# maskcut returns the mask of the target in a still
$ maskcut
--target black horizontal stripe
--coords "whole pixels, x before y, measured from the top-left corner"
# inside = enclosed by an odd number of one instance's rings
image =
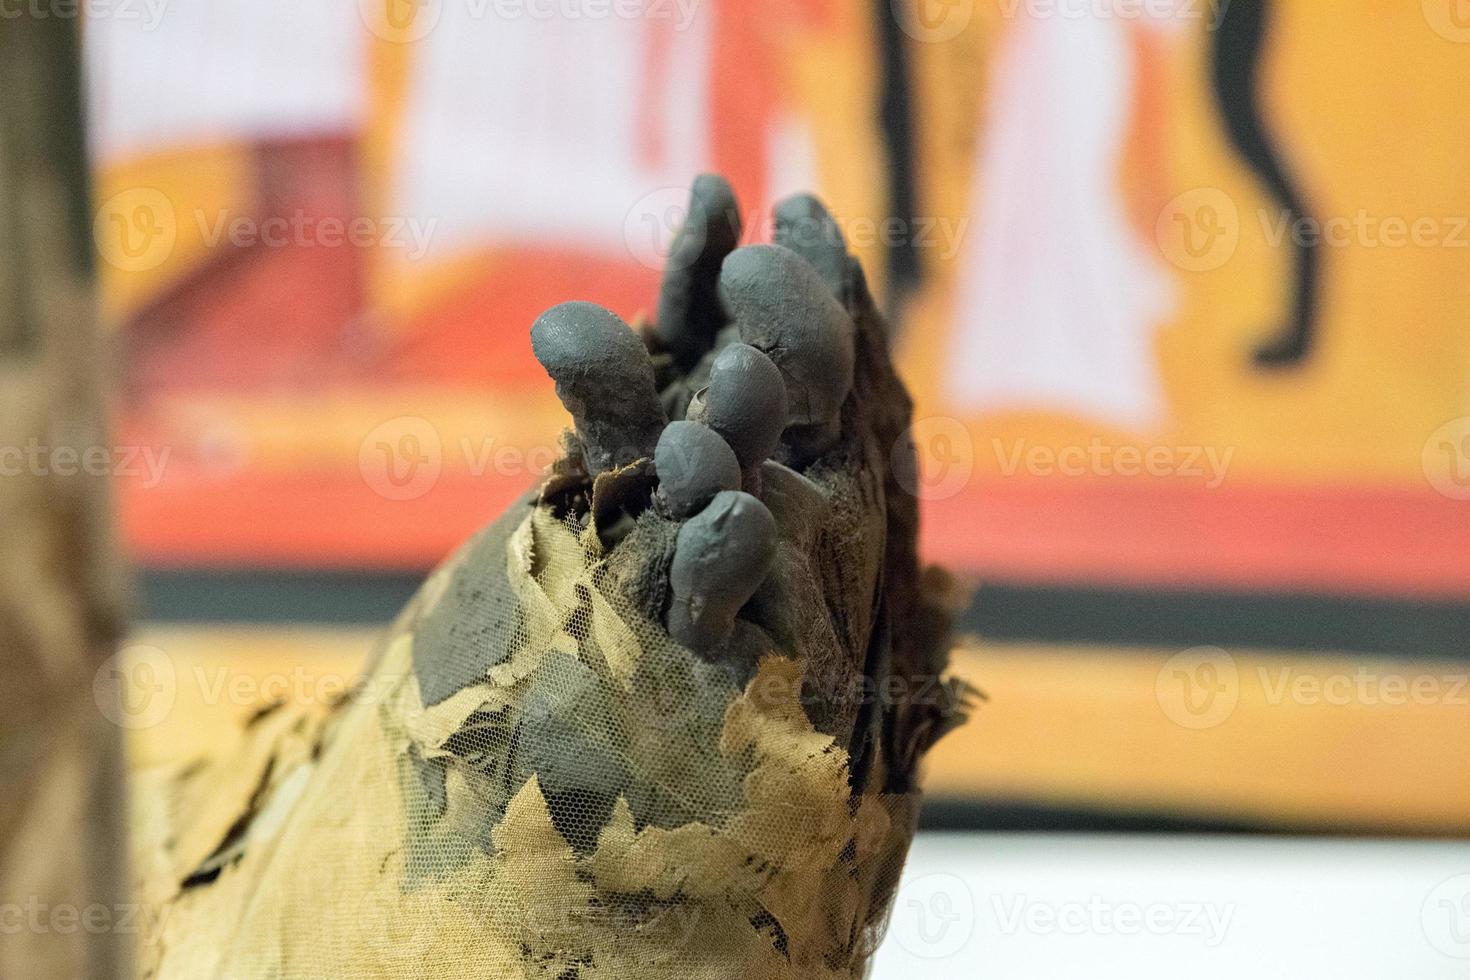
[[[1064,644],[1096,644],[1181,649],[1197,645],[1436,658],[1470,659],[1470,603],[1283,593],[1245,593],[1101,588],[1088,586],[1028,586],[985,581],[960,619],[960,628],[988,640]],[[426,571],[174,568],[145,568],[140,574],[142,619],[161,622],[377,624],[389,621],[419,586]]]

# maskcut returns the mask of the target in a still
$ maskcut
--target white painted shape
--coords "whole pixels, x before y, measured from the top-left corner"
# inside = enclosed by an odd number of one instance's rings
[[[772,125],[767,148],[767,169],[770,199],[775,202],[797,193],[808,192],[821,196],[816,146],[810,123],[804,118],[793,113],[786,112],[779,115]]]
[[[701,4],[685,30],[666,17],[641,18],[495,17],[493,7],[446,3],[438,26],[419,44],[400,143],[393,211],[438,220],[431,252],[445,253],[496,243],[570,245],[610,254],[626,254],[625,221],[639,201],[663,189],[686,189],[694,176],[708,166],[708,96],[712,13]],[[665,152],[661,161],[640,161],[638,103],[649,87],[643,79],[655,30],[665,32],[669,61],[651,118]]]
[[[92,147],[96,159],[104,163],[168,148],[226,140],[291,137],[354,132],[362,127],[367,93],[365,62],[367,32],[353,0],[112,0],[117,13],[88,20],[84,33]],[[136,9],[138,18],[123,16]]]
[[[951,357],[947,359],[946,389],[958,408],[974,410],[1047,410],[1067,412],[1144,432],[1164,424],[1166,411],[1153,348],[1154,331],[1171,306],[1171,283],[1128,221],[1116,181],[1130,111],[1132,71],[1127,22],[1090,16],[1077,19],[1023,19],[1017,22],[994,66],[971,207],[974,222],[963,246]]]

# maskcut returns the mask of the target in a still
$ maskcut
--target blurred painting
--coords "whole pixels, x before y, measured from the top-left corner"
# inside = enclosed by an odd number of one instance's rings
[[[680,223],[693,176],[714,169],[736,186],[751,237],[762,236],[774,200],[797,189],[826,188],[849,213],[877,213],[881,164],[873,102],[872,26],[858,8],[825,0],[786,5],[704,0],[620,0],[609,4],[336,2],[312,7],[176,0],[154,22],[101,18],[87,26],[99,249],[107,310],[124,362],[119,409],[123,441],[146,449],[158,465],[118,481],[126,534],[143,563],[160,566],[419,568],[431,564],[536,480],[553,455],[564,416],[528,347],[529,325],[541,310],[572,295],[602,303],[631,320],[651,315],[664,251]]]
[[[925,499],[927,555],[980,580],[1040,585],[1259,591],[1441,600],[1470,599],[1470,342],[1470,172],[1464,165],[1470,29],[1426,5],[1337,4],[1330,33],[1309,0],[1072,3],[1065,0],[802,0],[610,0],[605,4],[367,0],[308,5],[174,0],[154,21],[97,20],[87,26],[103,298],[125,366],[119,394],[122,439],[156,462],[118,480],[126,534],[145,565],[416,569],[430,565],[539,477],[566,419],[529,352],[528,327],[540,309],[571,296],[603,303],[631,320],[652,315],[660,266],[694,174],[713,169],[732,179],[751,240],[762,238],[774,200],[808,187],[827,198],[895,318],[895,348],[919,403],[913,435],[924,459],[911,488]],[[1417,140],[1385,154],[1380,135],[1401,126]]]
[[[965,26],[939,24],[916,50],[919,211],[969,228],[952,255],[930,250],[922,292],[910,306],[902,352],[920,399],[919,443],[927,447],[930,552],[995,582],[1461,600],[1470,595],[1470,524],[1464,507],[1470,474],[1470,288],[1470,177],[1457,159],[1470,125],[1441,95],[1470,83],[1464,32],[1425,5],[1337,4],[1329,31],[1311,2],[1015,3],[944,8]],[[1379,134],[1404,126],[1425,136],[1385,154]]]

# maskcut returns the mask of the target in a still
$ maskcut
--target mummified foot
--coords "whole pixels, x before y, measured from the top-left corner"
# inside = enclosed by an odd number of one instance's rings
[[[913,828],[919,756],[962,716],[967,687],[943,677],[949,639],[944,576],[920,572],[915,553],[917,503],[902,487],[913,464],[909,398],[891,369],[884,324],[831,216],[813,197],[796,197],[777,208],[774,243],[742,246],[734,197],[720,178],[696,181],[688,221],[672,247],[655,323],[635,330],[601,307],[573,301],[548,310],[532,327],[530,341],[575,423],[549,479],[468,543],[432,577],[387,636],[354,696],[311,728],[277,715],[257,723],[253,763],[178,774],[167,791],[174,814],[229,789],[250,808],[203,833],[160,832],[169,871],[182,883],[161,943],[181,976],[207,976],[216,964],[260,963],[265,975],[614,977],[858,977],[880,929]],[[248,908],[253,941],[200,929],[207,908]],[[324,910],[320,882],[356,904]]]
[[[610,580],[679,645],[745,684],[762,656],[781,653],[804,667],[803,704],[814,725],[849,750],[855,792],[877,777],[886,793],[912,790],[917,758],[956,719],[961,687],[940,684],[949,642],[941,574],[921,575],[914,549],[918,507],[898,477],[915,464],[907,435],[912,402],[891,368],[885,325],[832,215],[809,194],[777,206],[774,243],[737,247],[741,223],[733,193],[721,178],[705,175],[694,185],[688,219],[673,243],[655,323],[636,332],[610,311],[586,302],[567,302],[546,312],[531,328],[531,344],[575,423],[566,456],[536,502],[575,526],[590,528]],[[440,701],[483,676],[505,644],[492,641],[484,659],[459,656],[465,631],[481,627],[464,604],[449,602],[437,610],[441,641],[417,644],[415,665],[427,703]],[[622,790],[619,773],[599,785],[575,788],[579,817],[592,799],[594,820]],[[509,633],[510,622],[494,622],[490,632]],[[590,826],[573,835],[585,841],[596,837]],[[542,781],[561,782],[542,764]],[[585,757],[571,767],[586,777]]]

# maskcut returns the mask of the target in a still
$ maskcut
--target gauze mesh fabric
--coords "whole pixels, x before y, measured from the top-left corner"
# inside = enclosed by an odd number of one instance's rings
[[[545,978],[549,980],[860,977],[879,939],[916,822],[918,759],[963,714],[969,688],[944,676],[948,633],[944,577],[920,572],[913,552],[918,502],[903,490],[910,405],[889,364],[883,327],[853,261],[845,301],[857,327],[858,367],[839,442],[803,472],[821,492],[819,508],[784,499],[779,480],[762,490],[781,532],[764,602],[789,612],[744,637],[748,661],[698,655],[674,642],[661,621],[678,522],[650,502],[657,482],[647,459],[589,478],[573,435],[552,477],[466,544],[429,578],[371,654],[358,685],[337,704],[268,707],[249,720],[235,753],[143,775],[136,788],[135,872],[148,926],[138,957],[145,976],[169,978]]]
[[[793,660],[771,656],[742,690],[723,671],[697,660],[600,583],[606,564],[591,560],[577,532],[542,509],[526,509],[509,536],[492,527],[435,574],[388,634],[353,697],[332,709],[285,705],[251,721],[238,754],[207,765],[151,774],[134,795],[148,834],[137,849],[148,906],[168,909],[143,947],[144,975],[176,977],[437,977],[656,978],[857,976],[878,938],[913,828],[916,794],[850,794],[847,751],[813,727],[802,706],[802,668]],[[505,576],[481,601],[511,611],[505,653],[480,682],[425,708],[413,667],[414,645],[464,566],[503,539]],[[473,625],[453,656],[477,665],[484,659]],[[549,741],[542,749],[519,744],[532,732]]]

